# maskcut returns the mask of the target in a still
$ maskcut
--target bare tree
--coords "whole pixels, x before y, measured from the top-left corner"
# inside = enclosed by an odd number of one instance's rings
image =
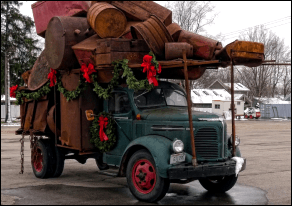
[[[214,13],[214,6],[208,1],[177,1],[173,2],[170,2],[165,6],[169,9],[173,11],[173,21],[181,26],[182,29],[196,33],[201,33],[205,31],[205,26],[212,24],[218,14]],[[190,80],[190,88],[194,88],[194,87],[202,84],[205,80],[201,78],[207,77],[209,73],[208,69],[200,79],[194,81]],[[182,80],[181,85],[185,88],[184,80]],[[214,36],[208,35],[209,38]],[[216,35],[219,37],[221,35]]]
[[[214,11],[214,6],[208,1],[176,1],[172,3],[168,3],[167,6],[173,13],[173,21],[180,25],[182,29],[193,32],[198,33],[205,32],[204,27],[208,25],[213,23],[217,15]]]
[[[265,96],[270,97],[274,97],[277,90],[277,87],[280,82],[282,78],[283,72],[283,66],[273,66],[263,65],[258,67],[237,67],[237,71],[239,75],[241,82],[247,86],[251,90],[250,95],[252,96],[261,97]],[[259,42],[263,43],[265,48],[265,60],[275,60],[279,62],[289,61],[290,57],[290,50],[284,45],[284,41],[282,40],[272,32],[267,30],[263,25],[258,27],[250,28],[245,34],[241,35],[239,39],[244,40],[250,41]]]
[[[284,97],[286,97],[290,92],[291,94],[291,66],[285,66],[283,70],[284,70],[283,73],[282,78],[283,88],[282,86],[283,92]]]

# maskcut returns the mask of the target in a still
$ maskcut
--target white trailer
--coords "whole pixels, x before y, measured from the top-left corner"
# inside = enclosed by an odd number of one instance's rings
[[[224,112],[228,112],[231,111],[231,100],[212,100],[212,112],[220,115],[224,115]],[[235,108],[235,115],[236,117],[240,116],[244,116],[244,101],[240,100],[234,100]]]

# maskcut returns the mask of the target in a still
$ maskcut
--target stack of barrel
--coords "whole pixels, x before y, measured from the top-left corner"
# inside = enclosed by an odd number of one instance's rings
[[[149,53],[150,49],[155,54],[158,60],[173,60],[178,58],[182,58],[182,50],[185,49],[187,53],[187,58],[199,60],[211,60],[215,58],[215,53],[222,49],[221,43],[215,40],[190,32],[181,29],[179,25],[172,22],[172,12],[166,8],[152,1],[110,1],[104,2],[90,1],[47,1],[45,2],[38,2],[32,5],[36,28],[38,35],[45,37],[45,49],[36,63],[31,73],[32,78],[28,80],[28,87],[31,89],[37,89],[46,82],[46,76],[49,72],[50,68],[58,70],[65,70],[69,71],[80,68],[83,63],[87,64],[92,63],[98,71],[98,80],[102,83],[106,83],[110,81],[112,77],[112,69],[111,65],[112,61],[120,59],[128,59],[130,64],[142,63],[144,55]],[[166,74],[161,73],[160,77],[177,79],[184,78],[182,68],[174,68]],[[206,68],[196,68],[189,67],[189,79],[195,79],[201,76],[204,72]]]

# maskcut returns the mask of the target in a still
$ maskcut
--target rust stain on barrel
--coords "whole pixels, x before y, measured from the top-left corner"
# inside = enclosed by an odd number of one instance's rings
[[[87,15],[87,19],[89,23],[95,32],[102,38],[116,38],[120,36],[124,33],[127,24],[127,20],[124,14],[120,10],[113,6],[107,3],[103,2],[101,3],[95,3],[89,10]]]
[[[132,36],[134,39],[143,38],[146,42],[150,49],[158,58],[164,58],[165,48],[165,43],[169,42],[173,42],[173,39],[169,33],[165,26],[155,15],[151,15],[149,19],[147,19],[147,21],[131,26],[131,32]]]

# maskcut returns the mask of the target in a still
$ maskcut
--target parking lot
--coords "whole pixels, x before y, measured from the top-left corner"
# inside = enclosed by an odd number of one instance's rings
[[[247,166],[245,171],[241,173],[235,187],[225,194],[210,194],[203,189],[197,181],[192,182],[184,185],[172,184],[165,198],[158,202],[158,204],[268,204],[284,204],[291,205],[291,120],[238,120],[236,123],[236,133],[241,139],[240,149],[243,157],[247,158]],[[25,144],[25,157],[24,174],[19,174],[20,168],[20,136],[13,135],[17,127],[1,127],[1,204],[55,204],[59,205],[64,204],[136,204],[145,204],[134,198],[127,187],[127,183],[125,178],[118,178],[107,176],[100,174],[94,160],[90,159],[83,165],[74,160],[66,160],[63,174],[59,178],[43,179],[38,179],[33,175],[30,163],[30,150],[28,137],[26,137]],[[229,134],[231,132],[231,121],[227,121]]]

